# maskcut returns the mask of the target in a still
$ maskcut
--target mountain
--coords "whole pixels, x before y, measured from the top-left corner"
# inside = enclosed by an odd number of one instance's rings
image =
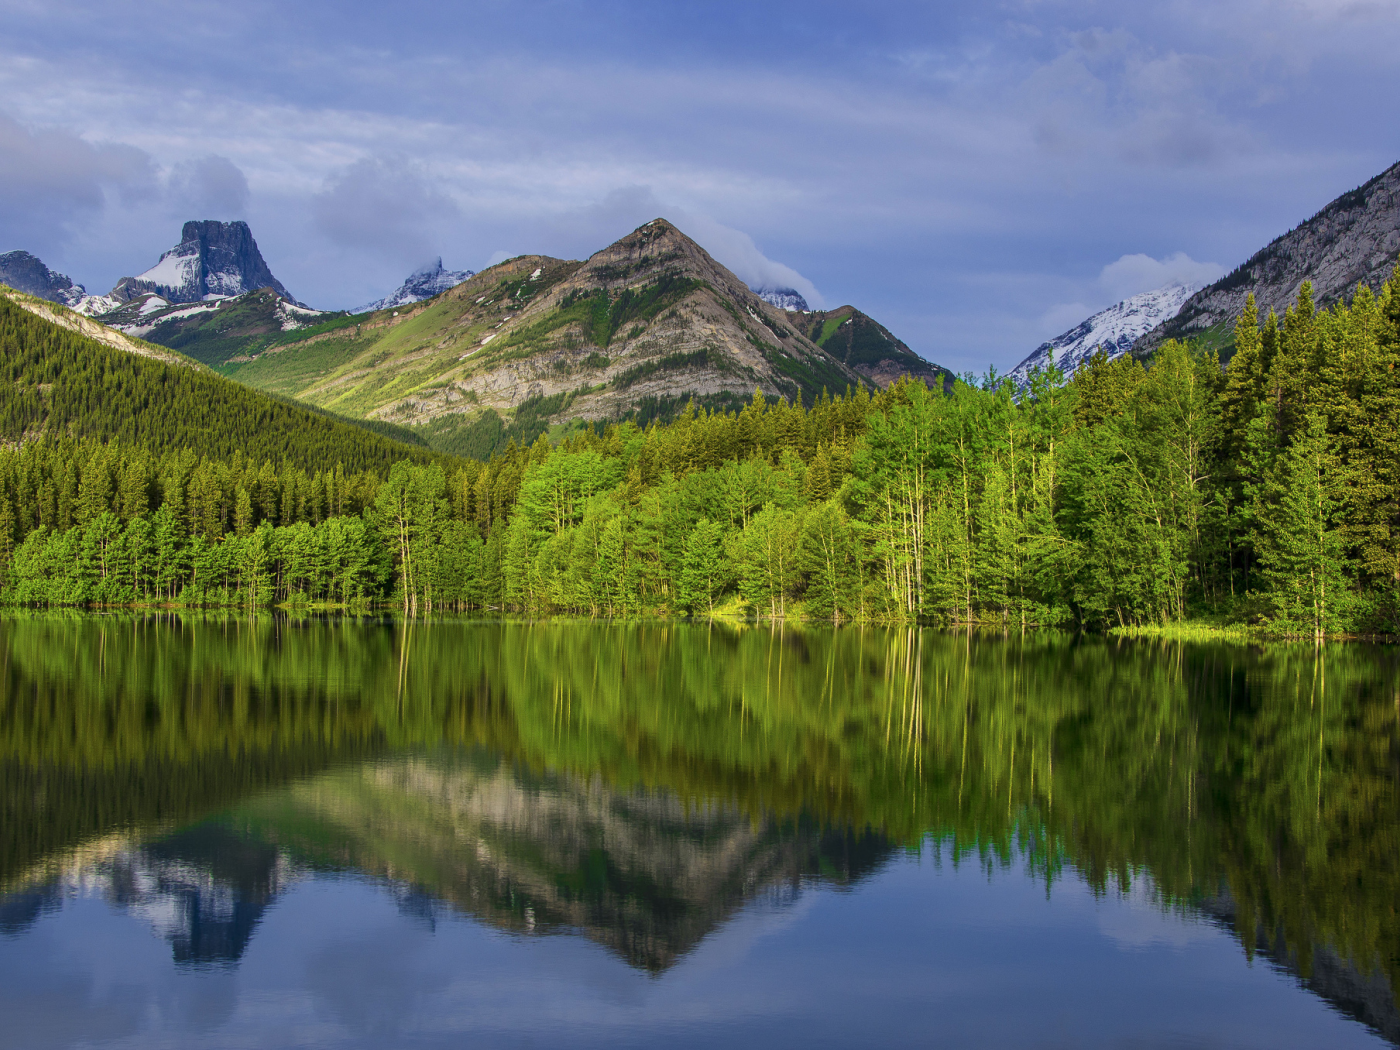
[[[903,370],[922,376],[941,373],[884,332],[880,361],[868,362],[863,342],[854,353],[839,338],[830,350],[808,336],[810,315],[782,311],[765,301],[668,221],[657,218],[582,262],[527,255],[493,266],[432,299],[396,309],[318,322],[259,351],[227,357],[221,371],[251,385],[308,401],[350,416],[448,428],[528,407],[547,423],[577,418],[606,420],[681,406],[690,396],[710,407],[735,407],[750,400],[756,387],[771,396],[809,399],[867,384],[872,367],[884,378]]]
[[[877,386],[886,387],[901,376],[911,375],[921,379],[930,387],[951,387],[953,373],[922,358],[880,324],[854,307],[847,305],[828,311],[789,312],[788,319],[811,340],[835,358]]]
[[[123,277],[108,296],[123,304],[148,293],[155,293],[171,304],[193,303],[215,298],[235,296],[268,287],[288,302],[296,302],[268,268],[246,222],[188,221],[183,226],[180,243],[163,254],[155,266],[135,277]]]
[[[228,459],[237,453],[257,461],[287,462],[306,471],[330,470],[340,463],[348,473],[365,470],[383,473],[397,460],[442,461],[423,447],[385,438],[373,424],[348,422],[307,406],[297,405],[238,384],[169,349],[142,342],[46,300],[5,289],[0,291],[0,441],[9,446],[46,436],[112,441],[158,454],[186,448],[198,455]]]
[[[1024,386],[1032,369],[1056,365],[1065,376],[1070,375],[1101,347],[1111,359],[1128,352],[1139,338],[1175,314],[1198,286],[1173,283],[1156,290],[1135,295],[1097,313],[1054,339],[1042,344],[1008,373],[1018,388]]]
[[[804,297],[794,289],[783,287],[751,287],[751,290],[765,301],[785,311],[808,312],[810,308]]]
[[[51,270],[38,258],[25,251],[13,251],[0,255],[0,283],[33,296],[72,307],[87,295],[82,285],[76,285],[65,275]]]
[[[245,357],[269,346],[286,333],[298,331],[334,315],[304,307],[281,296],[269,287],[239,295],[190,303],[173,303],[154,292],[146,292],[124,303],[103,296],[100,310],[95,307],[96,297],[88,297],[76,309],[125,334],[177,350],[205,364],[217,367],[233,357]]]
[[[1400,253],[1400,164],[1396,164],[1357,188],[1338,197],[1311,218],[1271,242],[1228,275],[1191,296],[1178,312],[1135,342],[1134,354],[1145,355],[1166,339],[1196,337],[1224,351],[1233,346],[1233,327],[1251,291],[1255,296],[1261,319],[1272,309],[1280,316],[1295,299],[1304,280],[1311,280],[1317,305],[1328,305],[1352,293],[1361,282],[1377,290],[1390,275]]]
[[[432,298],[474,276],[474,270],[448,271],[443,268],[441,256],[433,264],[416,271],[392,294],[349,312],[354,313],[367,313],[379,310],[395,308]]]

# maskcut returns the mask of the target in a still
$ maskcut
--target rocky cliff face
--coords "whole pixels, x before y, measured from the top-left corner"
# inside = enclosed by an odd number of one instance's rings
[[[1128,352],[1139,338],[1166,320],[1175,316],[1189,296],[1198,289],[1194,286],[1172,284],[1163,288],[1133,296],[1092,316],[1054,339],[1042,344],[1014,368],[1009,375],[1018,388],[1025,385],[1033,369],[1056,365],[1065,376],[1071,375],[1086,360],[1101,349],[1112,359]]]
[[[122,278],[109,295],[118,302],[128,302],[146,293],[156,293],[169,303],[180,304],[240,295],[263,288],[271,288],[281,298],[295,302],[282,284],[274,277],[263,258],[247,224],[241,221],[227,222],[208,220],[185,222],[179,245],[164,253],[154,267],[135,277]]]
[[[1271,309],[1280,315],[1295,299],[1304,280],[1313,282],[1315,301],[1324,306],[1352,293],[1360,282],[1376,290],[1388,278],[1400,252],[1400,163],[1338,198],[1308,220],[1272,242],[1224,278],[1202,289],[1186,301],[1180,312],[1140,338],[1134,345],[1134,353],[1148,353],[1165,339],[1215,335],[1218,342],[1231,341],[1230,332],[1251,291],[1255,296],[1262,319]]]
[[[75,306],[87,295],[82,285],[76,285],[65,275],[51,270],[39,259],[26,251],[12,251],[0,255],[0,283],[33,296],[68,306]]]
[[[434,264],[413,272],[396,291],[385,297],[351,311],[357,314],[404,306],[432,298],[474,276],[474,270],[450,271],[444,270],[440,256]]]

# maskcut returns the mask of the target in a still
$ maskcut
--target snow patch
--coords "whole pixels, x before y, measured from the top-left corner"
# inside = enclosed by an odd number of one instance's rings
[[[152,268],[137,276],[137,280],[149,282],[158,286],[174,289],[180,289],[196,286],[199,261],[198,255],[180,255],[178,247],[163,254],[159,262]]]
[[[1068,377],[1101,348],[1106,352],[1110,360],[1125,354],[1137,339],[1177,313],[1188,298],[1199,289],[1200,285],[1175,282],[1155,290],[1132,296],[1094,315],[1055,338],[1043,344],[1016,366],[1009,374],[1017,387],[1024,387],[1033,368],[1044,368],[1053,363]]]

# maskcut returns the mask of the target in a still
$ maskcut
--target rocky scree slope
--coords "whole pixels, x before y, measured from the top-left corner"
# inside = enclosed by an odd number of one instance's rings
[[[768,304],[667,220],[657,218],[582,262],[527,255],[496,265],[428,301],[316,325],[223,370],[240,381],[305,400],[347,415],[414,425],[477,415],[487,409],[508,413],[527,402],[548,405],[551,418],[619,419],[644,405],[695,397],[702,405],[733,406],[750,399],[756,387],[767,395],[811,399],[825,388],[835,394],[867,382],[864,375],[809,338],[791,315]]]
[[[1177,313],[1182,305],[1199,286],[1174,283],[1161,288],[1133,296],[1093,315],[1073,328],[1040,346],[1016,366],[1008,375],[1019,389],[1025,386],[1032,369],[1055,365],[1068,377],[1101,348],[1111,360],[1129,351],[1140,337]]]
[[[1396,164],[1361,186],[1335,199],[1310,219],[1275,240],[1221,280],[1203,288],[1187,300],[1178,313],[1135,341],[1133,354],[1144,357],[1167,338],[1202,338],[1206,344],[1227,351],[1233,346],[1233,327],[1250,293],[1254,293],[1261,319],[1272,309],[1281,317],[1306,279],[1312,282],[1317,305],[1328,305],[1352,293],[1360,282],[1377,291],[1389,276],[1400,252],[1400,164]]]

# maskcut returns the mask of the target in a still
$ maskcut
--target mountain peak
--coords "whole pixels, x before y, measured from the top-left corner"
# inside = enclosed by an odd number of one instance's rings
[[[262,257],[246,221],[187,221],[183,226],[180,243],[162,255],[155,266],[135,277],[123,277],[109,295],[118,302],[126,302],[148,292],[157,292],[170,303],[187,303],[239,295],[267,286],[287,301],[296,302],[272,273]]]
[[[474,272],[469,270],[457,271],[448,271],[443,268],[441,257],[437,257],[435,261],[414,271],[399,288],[388,296],[357,308],[350,312],[357,314],[398,307],[430,299],[474,276]]]
[[[810,306],[803,296],[797,291],[789,287],[779,287],[766,285],[755,287],[751,286],[751,290],[763,300],[785,311],[810,312]]]
[[[45,300],[73,307],[85,297],[86,292],[82,285],[75,285],[68,276],[49,269],[41,260],[26,251],[19,250],[0,254],[0,283]]]

